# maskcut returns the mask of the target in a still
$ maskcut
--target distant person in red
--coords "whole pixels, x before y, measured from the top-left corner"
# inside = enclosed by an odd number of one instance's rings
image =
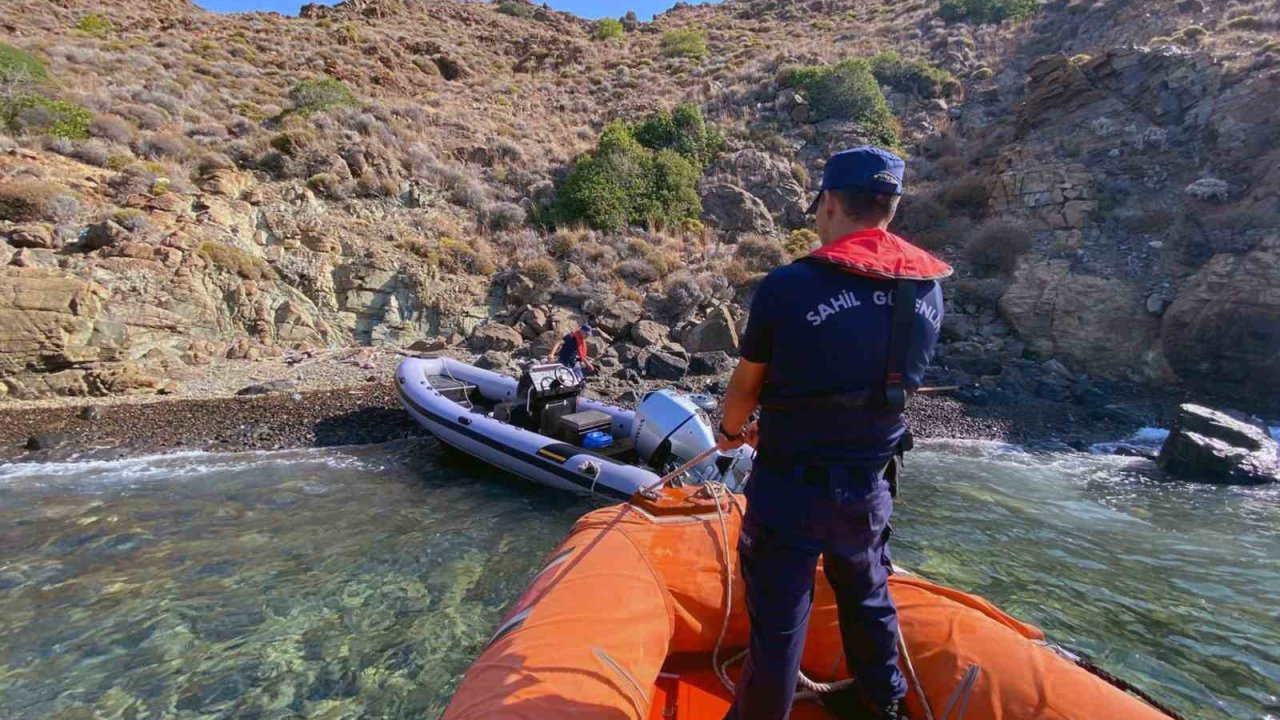
[[[580,381],[584,378],[584,370],[594,374],[597,370],[589,361],[586,339],[592,335],[601,334],[588,321],[562,338],[552,349],[548,355],[547,359],[569,367]]]

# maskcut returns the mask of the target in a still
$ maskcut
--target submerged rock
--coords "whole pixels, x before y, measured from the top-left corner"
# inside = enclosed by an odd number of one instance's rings
[[[1264,429],[1236,419],[1222,412],[1192,404],[1183,404],[1170,434],[1162,447],[1156,462],[1169,474],[1183,479],[1218,484],[1263,484],[1280,480],[1280,470],[1277,466],[1277,444]]]

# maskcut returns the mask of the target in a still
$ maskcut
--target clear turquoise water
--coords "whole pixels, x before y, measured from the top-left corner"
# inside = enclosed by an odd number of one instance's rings
[[[470,660],[545,555],[591,502],[526,485],[426,441],[382,447],[242,455],[191,455],[94,464],[0,467],[0,718],[417,718],[438,716]],[[985,444],[934,444],[912,455],[897,518],[897,560],[938,580],[980,593],[1197,718],[1280,718],[1280,493],[1270,489],[1226,489],[1161,483],[1146,476],[1146,461],[1100,456],[1026,455]]]

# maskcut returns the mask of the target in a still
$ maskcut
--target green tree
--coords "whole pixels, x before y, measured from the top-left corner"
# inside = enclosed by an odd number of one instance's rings
[[[833,66],[806,66],[787,69],[778,78],[782,85],[796,88],[808,101],[814,122],[829,119],[845,119],[859,122],[871,140],[881,145],[892,147],[899,143],[897,125],[879,84],[867,61],[855,58],[843,61]]]
[[[701,31],[694,29],[671,30],[662,36],[661,43],[662,54],[667,57],[684,57],[694,59],[700,59],[706,56],[708,52],[704,35]]]
[[[701,203],[697,191],[697,183],[704,165],[701,160],[685,155],[674,146],[678,133],[659,133],[655,128],[675,127],[671,116],[654,116],[636,126],[648,128],[652,147],[637,138],[635,128],[621,122],[613,122],[605,128],[594,152],[583,155],[575,163],[559,189],[553,217],[558,224],[584,223],[598,229],[617,230],[629,224],[674,227],[701,214]],[[655,143],[654,136],[663,139],[662,143]]]
[[[721,134],[713,128],[708,128],[699,107],[690,103],[679,104],[671,113],[658,112],[632,127],[633,136],[644,146],[653,150],[671,149],[704,168],[723,148],[724,140]]]
[[[604,18],[596,22],[594,26],[593,33],[594,39],[603,41],[623,37],[624,31],[623,24],[619,20],[611,18]]]

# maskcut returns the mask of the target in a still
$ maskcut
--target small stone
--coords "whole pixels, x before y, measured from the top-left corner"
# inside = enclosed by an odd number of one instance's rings
[[[238,396],[252,396],[282,392],[292,392],[297,390],[297,384],[295,380],[279,380],[246,386],[235,393]]]
[[[100,407],[96,405],[91,405],[83,408],[78,414],[79,418],[91,421],[96,420],[101,416],[102,412]]]

